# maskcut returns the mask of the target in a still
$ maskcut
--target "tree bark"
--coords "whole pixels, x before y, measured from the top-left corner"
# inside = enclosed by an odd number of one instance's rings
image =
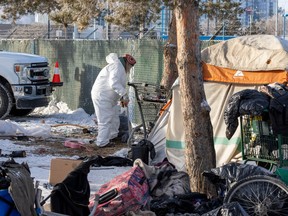
[[[185,160],[187,171],[190,177],[190,187],[193,192],[198,192],[205,193],[211,196],[215,195],[216,193],[214,186],[207,181],[202,175],[203,171],[216,167],[216,159],[213,138],[213,130],[209,114],[210,108],[206,101],[206,98],[204,90],[201,63],[201,56],[199,34],[199,26],[198,21],[199,13],[199,0],[179,0],[174,12],[175,12],[177,33],[177,63],[180,85],[181,103],[184,119],[185,141]]]
[[[178,78],[178,72],[176,63],[177,49],[177,45],[176,47],[177,42],[176,31],[176,24],[175,15],[173,12],[171,22],[169,26],[168,40],[164,47],[164,69],[161,84],[167,91],[168,92],[176,79]]]

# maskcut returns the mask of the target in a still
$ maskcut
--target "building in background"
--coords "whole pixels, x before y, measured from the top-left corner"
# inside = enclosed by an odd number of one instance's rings
[[[276,13],[276,7],[277,3],[276,0],[236,0],[241,3],[241,7],[244,9],[244,13],[239,17],[241,20],[242,25],[247,26],[251,24],[251,22],[259,21],[264,19],[268,19],[270,17],[274,16]]]
[[[237,17],[239,18],[242,25],[242,26],[246,27],[251,25],[251,23],[258,21],[267,19],[275,15],[276,14],[277,0],[233,0],[236,2],[241,2],[241,6],[244,10],[244,12],[241,16]],[[156,28],[158,36],[159,37],[164,39],[168,37],[168,30],[171,17],[171,12],[167,7],[163,6],[161,12],[161,16],[156,25]],[[207,17],[208,16],[204,15],[200,18],[200,22],[207,20]],[[215,2],[217,1],[221,3],[221,0],[212,0]],[[210,31],[204,33],[210,35]]]

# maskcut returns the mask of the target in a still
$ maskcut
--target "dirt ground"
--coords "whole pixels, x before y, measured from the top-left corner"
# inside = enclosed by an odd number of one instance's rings
[[[110,155],[124,148],[128,147],[127,143],[122,143],[119,141],[114,142],[114,145],[109,145],[101,148],[96,146],[93,142],[96,137],[96,132],[91,131],[81,128],[74,127],[73,130],[68,133],[62,133],[58,131],[52,131],[52,136],[46,139],[34,137],[21,136],[11,137],[5,137],[9,139],[14,142],[12,143],[24,145],[35,146],[34,150],[31,153],[39,155],[68,156],[66,157],[76,156],[83,157],[88,156],[99,155],[105,157]],[[71,148],[64,145],[66,140],[74,140],[78,141],[85,140],[85,143],[90,143],[83,145],[86,147],[76,148]]]

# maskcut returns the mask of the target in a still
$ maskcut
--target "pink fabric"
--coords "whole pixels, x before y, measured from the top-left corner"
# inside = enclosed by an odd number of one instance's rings
[[[149,198],[149,188],[147,180],[143,171],[140,167],[136,166],[126,172],[121,175],[117,176],[109,182],[101,186],[100,190],[95,193],[101,195],[115,188],[117,189],[118,193],[116,197],[109,201],[105,203],[98,205],[94,216],[113,216],[122,215],[129,211],[133,211],[134,212],[139,210],[143,206],[145,206]],[[88,207],[92,208],[94,204],[94,200],[92,198]]]
[[[67,140],[64,142],[64,146],[67,147],[77,149],[84,148],[88,151],[92,151],[94,149],[89,148],[85,143],[79,141],[71,140]]]

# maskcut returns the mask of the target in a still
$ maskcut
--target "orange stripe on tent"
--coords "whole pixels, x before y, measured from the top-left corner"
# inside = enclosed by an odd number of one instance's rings
[[[172,102],[172,97],[169,101],[168,99],[168,102],[161,108],[159,113],[160,115],[161,116],[169,107]]]
[[[203,75],[203,79],[206,81],[212,81],[228,83],[252,84],[267,84],[276,82],[281,83],[287,82],[287,73],[285,70],[265,71],[240,71],[232,69],[224,68],[208,64],[204,62],[202,62]]]

